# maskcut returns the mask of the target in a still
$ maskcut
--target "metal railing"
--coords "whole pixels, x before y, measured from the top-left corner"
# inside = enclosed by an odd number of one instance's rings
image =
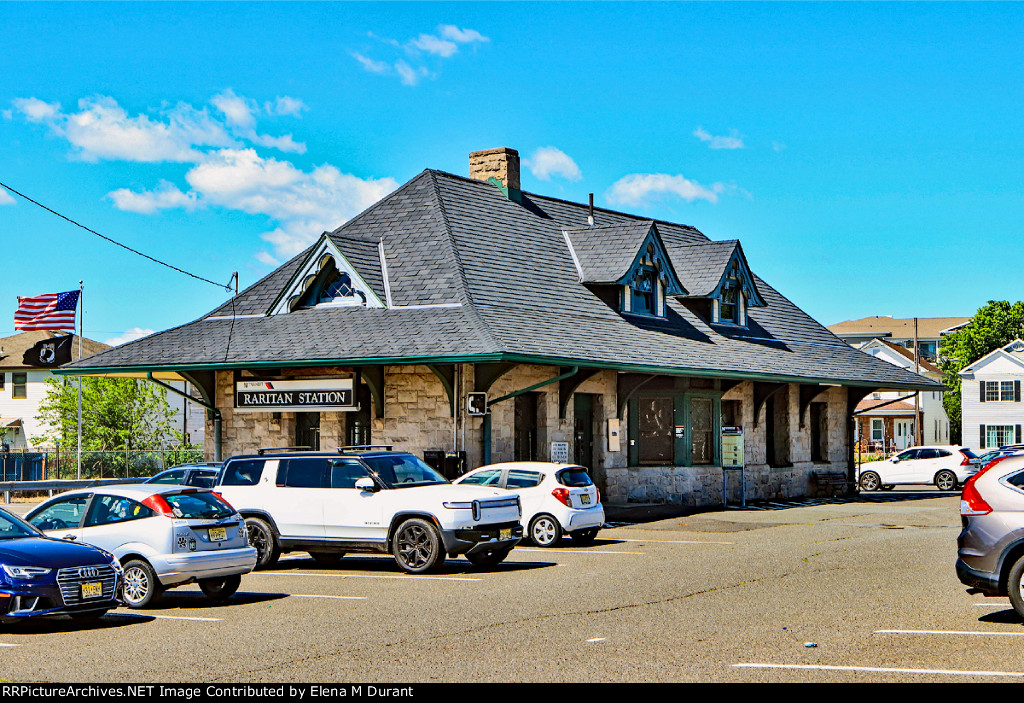
[[[77,452],[67,450],[62,447],[13,450],[0,454],[0,482],[59,480],[85,480],[146,478],[166,468],[180,464],[204,461],[203,451],[199,448],[187,447],[146,450],[83,451],[80,472]]]

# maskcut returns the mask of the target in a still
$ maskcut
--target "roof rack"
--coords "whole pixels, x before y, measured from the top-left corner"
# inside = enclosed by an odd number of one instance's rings
[[[267,447],[258,449],[257,454],[261,456],[268,452],[285,451],[310,451],[313,449],[308,446],[294,446],[290,447]]]
[[[393,445],[350,445],[336,447],[338,452],[357,450],[367,450],[380,449],[388,451],[392,451]]]

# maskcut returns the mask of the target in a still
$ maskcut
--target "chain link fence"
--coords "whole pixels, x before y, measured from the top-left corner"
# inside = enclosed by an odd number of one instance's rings
[[[176,448],[143,450],[83,451],[81,455],[81,473],[79,474],[77,451],[54,448],[37,448],[30,450],[13,450],[0,455],[0,481],[32,481],[61,479],[146,478],[167,468],[181,464],[205,461],[201,447],[185,446]]]

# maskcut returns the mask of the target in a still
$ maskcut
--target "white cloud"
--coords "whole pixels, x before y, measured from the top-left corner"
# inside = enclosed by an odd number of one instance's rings
[[[295,141],[291,134],[272,136],[256,131],[260,117],[297,115],[307,108],[301,100],[286,96],[261,104],[227,89],[210,99],[216,110],[198,109],[184,102],[163,109],[159,117],[131,116],[111,97],[97,96],[80,100],[78,112],[64,113],[58,103],[46,103],[35,98],[17,99],[12,104],[20,119],[43,124],[72,145],[81,159],[91,161],[106,159],[136,162],[184,162],[192,164],[185,176],[188,190],[163,179],[152,189],[117,188],[106,195],[119,210],[151,215],[172,208],[192,211],[201,207],[222,207],[271,218],[273,229],[262,236],[275,250],[255,255],[263,264],[295,254],[325,230],[334,229],[398,187],[393,178],[361,179],[326,163],[306,172],[287,161],[262,157],[253,146],[268,147],[287,152],[305,152],[305,145]],[[429,74],[426,70],[409,67],[413,80]],[[14,201],[0,188],[0,205]]]
[[[15,199],[8,193],[6,189],[0,187],[0,205],[12,205],[16,203]]]
[[[15,108],[24,115],[30,122],[42,122],[54,118],[60,111],[60,103],[47,103],[35,98],[20,98],[12,101]]]
[[[430,72],[424,67],[414,68],[402,60],[395,62],[395,68],[401,78],[401,82],[405,85],[415,86],[421,78],[428,76]]]
[[[630,174],[618,180],[606,193],[607,200],[615,205],[642,206],[665,195],[676,196],[688,202],[696,200],[704,200],[716,204],[719,195],[728,188],[719,182],[706,187],[697,182],[685,178],[681,175],[655,174]]]
[[[285,115],[295,117],[301,117],[302,112],[309,109],[301,100],[287,96],[282,96],[277,98],[276,103],[266,103],[265,110],[268,114],[275,115]]]
[[[391,61],[378,60],[352,50],[349,54],[360,63],[364,70],[381,75],[397,75],[404,85],[415,86],[425,77],[434,76],[429,69],[420,63],[422,53],[443,59],[448,59],[458,53],[460,45],[490,41],[488,37],[473,29],[461,29],[454,25],[442,25],[438,27],[440,36],[434,34],[422,33],[404,43],[388,38],[378,36],[370,32],[368,36],[388,46],[390,52],[403,51],[406,57]]]
[[[443,25],[439,28],[441,31],[441,35],[446,38],[461,43],[488,42],[491,40],[474,29],[461,29],[454,25]]]
[[[458,52],[458,47],[456,43],[426,34],[420,34],[418,37],[410,42],[412,46],[425,52],[447,58]]]
[[[362,65],[364,69],[372,73],[383,74],[388,73],[391,68],[388,63],[371,59],[353,51],[351,55]]]
[[[144,329],[136,327],[127,330],[116,337],[104,341],[104,343],[112,346],[116,346],[145,337],[154,333],[153,329]]]
[[[274,246],[276,256],[283,259],[293,256],[318,237],[322,231],[332,230],[397,188],[397,182],[393,178],[362,179],[326,164],[305,172],[286,161],[260,157],[254,149],[224,149],[209,154],[185,175],[192,190],[186,194],[168,182],[153,191],[135,192],[123,189],[108,194],[118,208],[145,213],[172,207],[194,208],[200,205],[212,205],[268,217],[276,221],[278,227],[260,236]],[[269,253],[261,252],[256,257],[264,263],[276,261]]]
[[[730,136],[714,136],[699,126],[692,134],[708,145],[710,149],[741,149],[745,146],[742,138],[736,130],[730,130]]]
[[[121,210],[143,214],[152,214],[160,210],[172,208],[183,208],[190,211],[195,209],[198,205],[198,198],[195,192],[185,193],[168,181],[161,181],[157,189],[151,191],[135,192],[128,189],[119,189],[108,193],[107,197],[114,201],[115,207]]]
[[[543,147],[536,150],[532,156],[523,162],[535,177],[548,182],[552,176],[557,176],[574,181],[578,181],[583,177],[576,163],[567,155],[555,147]]]

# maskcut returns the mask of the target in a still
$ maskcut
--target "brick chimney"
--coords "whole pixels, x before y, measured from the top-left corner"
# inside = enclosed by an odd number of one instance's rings
[[[520,158],[517,150],[505,147],[501,147],[493,149],[471,152],[469,156],[469,176],[474,179],[490,182],[499,187],[508,198],[517,202],[521,201],[520,172]]]

